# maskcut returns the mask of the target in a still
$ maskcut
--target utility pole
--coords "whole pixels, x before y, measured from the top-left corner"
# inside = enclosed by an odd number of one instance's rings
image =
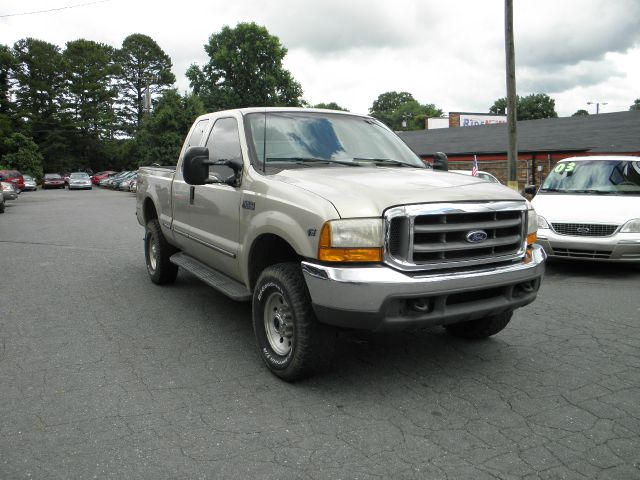
[[[595,102],[589,101],[588,100],[587,105],[591,105],[595,104],[596,106],[596,115],[599,114],[599,109],[600,105],[604,105],[603,106],[608,104],[608,102]]]
[[[505,0],[505,43],[506,65],[507,103],[507,113],[508,147],[507,151],[508,163],[508,186],[518,192],[517,169],[517,159],[518,155],[517,146],[517,113],[515,67],[514,38],[513,27],[513,0]]]

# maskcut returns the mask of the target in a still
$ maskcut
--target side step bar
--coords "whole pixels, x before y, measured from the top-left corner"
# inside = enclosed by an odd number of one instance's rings
[[[182,252],[178,252],[170,257],[170,262],[182,268],[195,276],[205,283],[236,301],[246,301],[251,300],[252,296],[250,291],[241,283],[189,256]]]

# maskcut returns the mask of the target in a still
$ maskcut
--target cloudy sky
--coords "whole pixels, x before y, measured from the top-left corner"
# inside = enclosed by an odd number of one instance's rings
[[[223,26],[252,21],[264,26],[289,49],[284,65],[302,85],[305,99],[312,104],[333,101],[352,111],[366,113],[379,94],[392,90],[410,92],[420,103],[433,103],[444,111],[486,112],[497,98],[506,96],[504,64],[504,0],[498,0],[270,0],[257,0],[160,2],[148,0],[104,0],[95,2],[79,0],[2,0],[0,7],[0,43],[10,46],[20,38],[33,37],[64,47],[67,41],[85,38],[119,47],[126,35],[143,32],[153,38],[172,59],[178,87],[182,93],[190,88],[184,74],[191,63],[204,64],[207,59],[203,46],[211,34],[219,32]],[[517,89],[519,94],[546,93],[556,100],[556,109],[560,116],[569,116],[580,108],[595,113],[595,105],[588,106],[587,101],[600,102],[600,112],[625,111],[640,94],[640,0],[514,0],[514,27],[516,38]],[[51,9],[58,10],[40,13],[27,13]]]

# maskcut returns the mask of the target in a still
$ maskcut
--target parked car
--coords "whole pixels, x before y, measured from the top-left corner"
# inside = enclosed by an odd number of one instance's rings
[[[129,189],[130,192],[135,193],[137,192],[137,175],[131,182]]]
[[[574,259],[587,259],[618,262],[640,262],[640,157],[624,156],[590,156],[567,158],[558,163],[548,176],[532,201],[538,220],[538,242],[550,257]]]
[[[90,176],[84,172],[74,172],[69,175],[68,186],[69,190],[80,189],[92,189],[92,184]]]
[[[65,189],[65,182],[63,178],[60,174],[54,173],[49,173],[44,175],[42,182],[42,189],[56,188],[60,188]]]
[[[35,180],[32,176],[28,175],[23,175],[25,187],[24,186],[24,191],[36,191],[37,189],[37,185]]]
[[[2,188],[4,200],[16,200],[18,197],[18,192],[16,187],[14,183],[6,181],[0,182]]]
[[[130,186],[132,181],[136,180],[137,176],[137,171],[132,171],[127,175],[122,178],[118,183],[117,181],[116,189],[126,191],[130,191]]]
[[[113,171],[101,171],[91,176],[91,180],[94,185],[99,185],[100,181],[117,174],[117,172]]]
[[[60,175],[64,181],[66,187],[66,185],[67,185],[70,174],[71,173],[65,172],[61,173],[60,174]]]
[[[0,170],[0,181],[10,182],[14,184],[18,193],[23,190],[25,186],[24,182],[24,178],[22,174],[17,170]]]
[[[111,178],[109,182],[106,184],[107,188],[116,189],[118,188],[118,184],[132,172],[128,171],[123,171]]]
[[[501,183],[494,175],[488,172],[479,170],[476,176],[480,179],[490,182],[495,183]],[[468,170],[449,170],[449,172],[463,174],[468,175],[472,175],[472,171]]]
[[[128,172],[126,171],[122,171],[117,173],[116,173],[105,178],[99,181],[99,186],[107,188],[111,188],[112,184],[115,180],[118,180],[122,176]]]
[[[0,213],[4,213],[5,209],[5,202],[4,197],[3,190],[0,186]]]

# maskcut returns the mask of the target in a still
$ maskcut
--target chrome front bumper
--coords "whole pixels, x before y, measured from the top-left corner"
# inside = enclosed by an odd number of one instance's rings
[[[302,269],[312,300],[314,311],[320,321],[337,326],[380,331],[401,329],[414,326],[443,325],[471,320],[517,308],[532,302],[536,297],[544,271],[545,253],[541,246],[535,245],[527,251],[526,259],[519,263],[460,272],[430,274],[423,272],[408,274],[380,265],[365,267],[334,267],[306,261],[302,263]]]
[[[616,262],[640,262],[640,234],[635,233],[617,233],[608,237],[582,237],[558,234],[550,229],[539,229],[537,242],[541,245],[550,257],[574,259],[586,259]]]

